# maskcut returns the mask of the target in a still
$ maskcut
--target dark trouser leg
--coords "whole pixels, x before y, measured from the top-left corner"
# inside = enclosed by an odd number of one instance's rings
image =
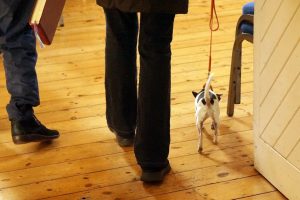
[[[106,41],[105,58],[106,62],[105,65],[106,69],[105,76],[106,102],[107,107],[106,110],[106,114],[108,126],[112,128],[121,136],[125,137],[134,132],[136,125],[137,90],[136,85],[136,47],[137,43],[138,21],[136,13],[124,13],[118,10],[112,9],[105,9],[107,27],[106,28]]]
[[[35,68],[37,57],[34,34],[28,24],[31,11],[35,1],[33,0],[24,1],[20,0],[0,1],[0,47],[4,57],[4,63],[6,76],[7,88],[11,96],[10,102],[7,106],[7,110],[9,115],[10,120],[22,120],[28,117],[31,117],[33,113],[32,107],[39,105],[39,101],[38,86]]]
[[[168,159],[170,140],[170,86],[171,78],[170,71],[171,51],[170,44],[172,40],[174,17],[176,15],[170,14],[148,14],[142,13],[141,17],[139,45],[140,61],[141,61],[140,74],[137,125],[137,130],[135,142],[135,154],[138,162],[143,169],[152,168],[159,168],[163,167],[168,163]]]

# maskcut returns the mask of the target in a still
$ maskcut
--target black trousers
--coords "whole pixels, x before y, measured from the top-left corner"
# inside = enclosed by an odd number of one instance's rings
[[[145,13],[141,13],[139,30],[137,13],[125,13],[115,9],[105,9],[107,27],[106,30],[106,40],[105,61],[106,71],[105,78],[106,98],[107,108],[106,113],[108,126],[117,131],[120,135],[125,137],[136,131],[135,144],[134,150],[138,162],[142,168],[159,168],[164,166],[168,163],[168,159],[170,140],[170,86],[171,50],[170,46],[172,39],[173,32],[174,14]],[[136,59],[138,34],[139,35],[138,48],[140,56],[140,64],[139,83],[137,87],[137,68]]]
[[[11,95],[11,99],[7,107],[10,120],[21,120],[32,115],[33,113],[32,107],[39,105],[39,98],[37,78],[35,68],[37,58],[35,37],[32,30],[28,24],[29,18],[32,12],[32,9],[35,2],[34,0],[0,0],[0,51],[3,53],[7,87],[8,91]]]

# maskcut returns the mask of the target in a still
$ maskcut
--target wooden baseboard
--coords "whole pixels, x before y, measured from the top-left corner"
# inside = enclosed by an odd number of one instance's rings
[[[300,191],[299,187],[300,179],[300,171],[296,167],[291,164],[283,157],[260,138],[255,137],[255,151],[254,149],[255,157],[255,168],[272,184],[290,200],[300,200]]]

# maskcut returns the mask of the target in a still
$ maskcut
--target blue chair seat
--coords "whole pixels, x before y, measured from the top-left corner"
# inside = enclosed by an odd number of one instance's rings
[[[248,33],[253,35],[253,24],[246,22],[244,22],[242,23],[240,28],[243,33]],[[243,14],[249,14],[254,15],[254,2],[249,2],[244,5],[242,11],[243,9]]]

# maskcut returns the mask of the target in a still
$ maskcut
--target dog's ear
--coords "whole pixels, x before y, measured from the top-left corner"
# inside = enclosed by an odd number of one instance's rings
[[[220,102],[221,98],[222,94],[217,94],[217,97]]]
[[[192,92],[193,95],[196,99],[196,96],[199,94],[197,92],[193,91]]]

